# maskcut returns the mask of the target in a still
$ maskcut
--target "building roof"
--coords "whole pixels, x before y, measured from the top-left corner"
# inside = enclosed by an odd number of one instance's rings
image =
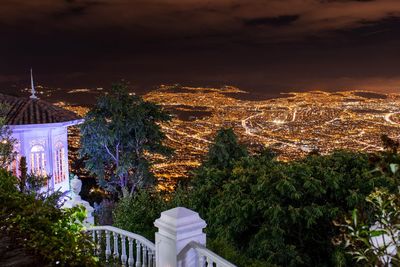
[[[6,125],[44,124],[49,123],[57,123],[71,121],[81,119],[78,115],[72,112],[59,107],[53,105],[45,101],[38,99],[34,99],[26,97],[17,97],[1,94],[0,95],[0,103],[7,104],[10,108],[6,116]]]

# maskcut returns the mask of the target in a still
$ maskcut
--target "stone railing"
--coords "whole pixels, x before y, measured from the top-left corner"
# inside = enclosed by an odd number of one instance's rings
[[[206,226],[205,221],[199,217],[198,213],[183,207],[179,207],[162,212],[160,218],[153,223],[158,229],[155,235],[156,253],[156,267],[163,267],[171,266],[187,267],[236,267],[234,265],[219,256],[206,248],[206,236],[203,230]]]
[[[236,267],[236,266],[208,249],[204,246],[200,244],[195,242],[191,242],[187,246],[189,250],[193,249],[195,253],[197,258],[196,261],[196,266],[201,266],[201,267],[205,266],[226,267]],[[177,257],[180,257],[184,258],[185,257],[181,255]]]
[[[91,233],[93,241],[96,245],[96,254],[105,257],[106,261],[109,261],[111,256],[116,260],[121,262],[122,266],[149,267],[155,266],[155,246],[152,242],[141,236],[112,226],[95,226],[87,228],[87,232]]]
[[[206,248],[206,236],[202,229],[206,227],[205,221],[199,217],[198,213],[183,207],[179,207],[162,212],[160,218],[153,223],[159,229],[155,234],[155,244],[141,236],[112,226],[94,226],[86,229],[92,236],[93,240],[96,245],[96,254],[105,258],[107,262],[110,262],[111,257],[121,262],[122,266],[149,267],[172,267],[176,266],[183,267],[236,267],[236,266]]]

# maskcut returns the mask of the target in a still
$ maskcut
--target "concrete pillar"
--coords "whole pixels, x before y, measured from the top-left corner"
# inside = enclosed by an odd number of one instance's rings
[[[173,209],[168,210],[161,213],[161,217],[154,222],[154,225],[158,228],[158,232],[155,235],[156,259],[156,267],[173,267],[178,266],[182,267],[191,266],[196,266],[197,258],[194,251],[187,245],[193,241],[206,246],[206,236],[203,232],[203,228],[205,228],[206,224],[204,220],[200,218],[198,213],[183,207],[178,207]]]

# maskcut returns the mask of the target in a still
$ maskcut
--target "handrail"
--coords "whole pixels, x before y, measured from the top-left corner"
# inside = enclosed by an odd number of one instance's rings
[[[139,241],[147,247],[155,251],[155,244],[150,241],[144,237],[140,235],[112,226],[106,225],[102,226],[95,226],[89,227],[88,226],[87,231],[96,231],[101,230],[105,231],[105,230],[119,234]]]
[[[105,225],[107,226],[95,226],[87,228],[86,232],[91,232],[93,241],[96,245],[95,252],[98,255],[104,255],[107,263],[112,255],[114,259],[121,261],[122,266],[137,267],[155,267],[155,246],[152,242],[140,235],[130,232],[111,226]]]
[[[207,263],[207,266],[214,266],[213,264],[215,263],[217,267],[236,267],[236,266],[210,250],[205,247],[205,246],[193,241],[188,244],[188,246],[196,251],[198,256],[199,264],[198,266],[205,266],[205,263]]]
[[[155,267],[155,244],[142,236],[111,226],[105,225],[107,226],[95,226],[87,228],[87,232],[92,232],[94,242],[97,243],[97,252],[100,253],[101,249],[100,241],[102,238],[101,232],[104,231],[106,235],[106,246],[105,250],[106,260],[108,260],[111,254],[117,259],[121,260],[122,265],[126,266],[126,262],[130,266],[146,266]],[[236,266],[197,242],[192,241],[180,253],[184,258],[187,251],[193,249],[197,258],[196,262],[197,262],[196,266],[201,267],[207,266],[224,267],[236,267]],[[134,247],[132,240],[135,240],[137,249],[136,252],[133,251]],[[128,238],[129,248],[126,245],[125,238]],[[113,234],[114,242],[111,242],[111,234]],[[121,241],[121,247],[118,245]]]

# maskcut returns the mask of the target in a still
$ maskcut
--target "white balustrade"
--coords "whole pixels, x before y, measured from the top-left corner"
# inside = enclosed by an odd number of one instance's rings
[[[161,217],[155,221],[154,225],[159,228],[155,236],[156,241],[156,245],[142,236],[111,226],[99,226],[89,227],[87,230],[91,235],[96,246],[95,253],[100,256],[105,255],[106,262],[109,262],[111,257],[120,262],[122,266],[137,267],[236,267],[235,265],[224,259],[213,252],[206,248],[206,235],[202,232],[206,225],[205,221],[200,218],[198,213],[182,207],[178,207],[161,213]]]
[[[236,267],[236,266],[208,249],[204,246],[196,242],[192,242],[188,244],[188,248],[190,248],[194,250],[197,255],[198,262],[198,266],[201,267],[207,266],[224,267]]]
[[[172,266],[183,267],[234,267],[236,266],[206,248],[206,235],[202,232],[206,225],[205,221],[201,219],[198,213],[183,207],[178,207],[161,213],[161,217],[154,222],[155,226],[159,229],[156,235],[156,267],[168,267]]]
[[[106,261],[108,261],[112,251],[113,253],[113,257],[117,260],[121,262],[122,266],[126,266],[127,261],[129,267],[153,267],[154,265],[155,246],[152,242],[141,236],[112,226],[95,226],[87,229],[92,235],[93,241],[96,245],[96,251],[98,255],[105,255]],[[136,244],[136,253],[134,253],[133,247],[135,242]],[[111,233],[113,237],[113,242],[111,242]],[[126,240],[128,240],[128,250],[126,244]],[[103,231],[105,234],[105,241],[104,236]],[[104,244],[106,248],[103,248]]]

